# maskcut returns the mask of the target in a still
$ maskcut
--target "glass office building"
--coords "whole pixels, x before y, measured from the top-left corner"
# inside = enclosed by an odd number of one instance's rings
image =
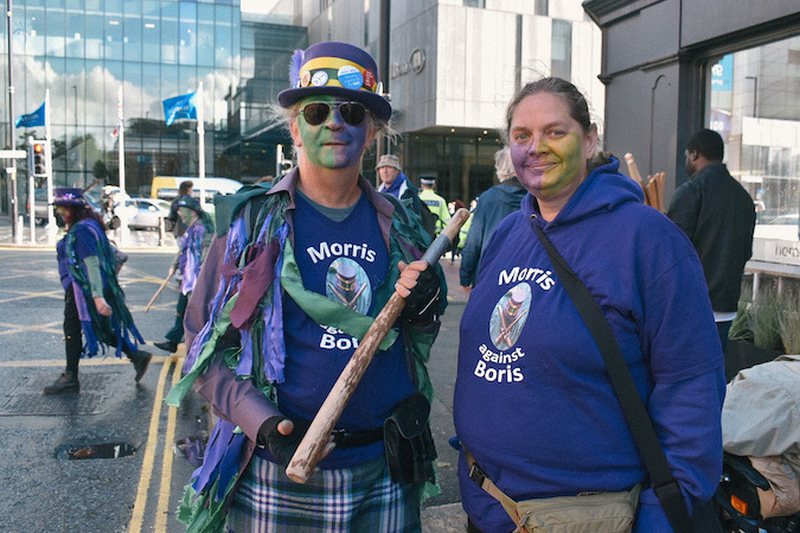
[[[276,83],[263,84],[264,79],[281,77],[285,83],[291,50],[306,43],[304,28],[269,24],[261,20],[243,21],[238,0],[27,0],[13,4],[12,55],[3,32],[2,76],[4,88],[9,85],[8,58],[13,56],[14,117],[37,110],[48,93],[55,186],[85,187],[97,179],[110,184],[118,184],[119,160],[118,112],[124,115],[125,182],[128,193],[147,195],[153,175],[198,176],[198,136],[195,120],[179,120],[167,128],[162,100],[194,92],[202,83],[206,174],[248,180],[260,177],[267,168],[274,168],[275,145],[287,137],[276,134],[266,137],[247,125],[274,96]],[[26,137],[44,138],[44,127],[16,129],[16,146],[24,149]],[[2,135],[5,144],[9,133],[8,98],[3,103]],[[258,149],[242,149],[238,134],[249,134]],[[254,161],[263,157],[272,158],[272,166]],[[20,194],[24,194],[24,172],[20,177]],[[263,145],[264,139],[272,143],[271,148]],[[27,166],[20,161],[21,172]]]

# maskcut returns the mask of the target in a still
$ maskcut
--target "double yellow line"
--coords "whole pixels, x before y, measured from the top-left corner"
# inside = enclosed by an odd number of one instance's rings
[[[160,373],[153,408],[137,494],[134,506],[132,518],[128,529],[128,533],[138,533],[142,531],[146,507],[158,446],[159,422],[164,405],[165,387],[170,370],[172,369],[172,380],[171,387],[175,386],[181,378],[181,372],[184,356],[172,355],[166,359]],[[155,519],[154,531],[162,532],[167,530],[167,518],[170,511],[169,507],[173,457],[173,447],[177,415],[177,408],[168,406],[168,417],[163,450],[161,477]]]

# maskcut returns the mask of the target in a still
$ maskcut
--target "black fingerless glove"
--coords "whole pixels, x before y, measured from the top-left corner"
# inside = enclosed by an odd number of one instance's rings
[[[294,421],[294,430],[288,435],[283,435],[278,431],[277,427],[280,422],[287,418],[281,415],[276,415],[263,422],[258,431],[257,445],[268,448],[278,463],[285,467],[288,465],[296,450],[309,427],[309,423]]]
[[[423,327],[428,325],[434,321],[438,317],[440,305],[440,280],[433,266],[430,266],[420,273],[416,286],[412,289],[410,294],[406,299],[406,304],[401,316],[408,321],[414,326],[419,327]]]

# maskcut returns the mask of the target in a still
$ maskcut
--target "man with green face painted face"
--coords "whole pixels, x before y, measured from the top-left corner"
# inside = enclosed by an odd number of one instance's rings
[[[222,519],[230,531],[292,530],[302,527],[304,531],[420,531],[419,497],[436,494],[433,443],[427,421],[432,390],[425,366],[447,300],[441,269],[417,260],[429,241],[418,222],[395,197],[378,193],[360,173],[363,155],[380,131],[387,132],[392,107],[382,95],[375,62],[366,52],[347,43],[325,42],[294,53],[290,87],[277,96],[295,146],[297,167],[269,186],[248,187],[216,206],[217,232],[186,313],[187,375],[167,400],[175,404],[192,381],[220,418],[209,441],[204,464],[195,474],[187,504],[179,516],[194,528],[216,527]],[[304,485],[292,483],[284,471],[303,435],[376,316],[395,290],[407,297],[405,310],[382,344],[339,419],[316,470]],[[419,455],[410,459],[416,468],[409,474],[384,435],[384,422],[406,417],[418,425]]]

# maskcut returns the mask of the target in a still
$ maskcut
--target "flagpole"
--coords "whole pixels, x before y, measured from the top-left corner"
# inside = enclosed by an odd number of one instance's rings
[[[126,193],[125,159],[124,144],[124,124],[123,101],[123,88],[121,84],[118,89],[118,126],[119,130],[118,135],[119,165],[119,186],[123,197]]]
[[[52,152],[53,148],[50,115],[50,106],[49,102],[50,92],[47,88],[45,96],[45,126],[46,152],[45,156],[47,164],[47,174],[46,179],[47,185],[47,191],[48,219],[46,231],[49,244],[54,245],[57,229],[54,210],[49,207],[53,200],[53,192],[54,187],[53,178]]]
[[[196,106],[197,110],[197,116],[198,152],[198,166],[200,198],[201,207],[205,208],[205,157],[204,134],[204,115],[203,111],[204,107],[203,82],[199,82],[197,92],[195,97],[198,101]]]
[[[119,212],[121,236],[121,244],[126,247],[129,241],[130,231],[129,226],[130,218],[126,201],[128,197],[126,190],[125,159],[124,140],[124,114],[123,87],[121,83],[118,89],[118,123],[119,133],[118,137],[119,163],[120,208]]]

